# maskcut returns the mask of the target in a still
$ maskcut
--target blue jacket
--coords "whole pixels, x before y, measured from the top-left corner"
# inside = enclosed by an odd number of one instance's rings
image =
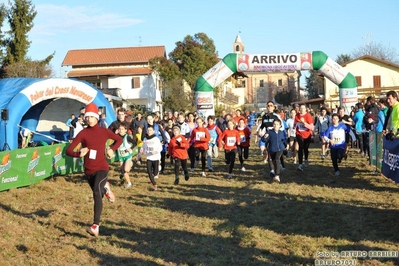
[[[364,124],[363,122],[364,114],[363,110],[358,110],[355,114],[353,118],[353,120],[355,123],[355,129],[357,133],[360,133],[364,131]]]
[[[286,137],[285,136],[283,131],[279,130],[277,133],[273,130],[269,130],[265,135],[265,136],[268,135],[268,137],[267,138],[263,137],[260,139],[267,144],[265,145],[268,146],[268,150],[271,152],[273,152],[284,151],[287,145]]]

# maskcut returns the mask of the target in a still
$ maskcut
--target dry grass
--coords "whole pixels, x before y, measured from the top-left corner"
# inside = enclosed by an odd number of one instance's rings
[[[334,177],[330,159],[323,162],[319,158],[319,149],[311,149],[311,166],[300,173],[288,158],[287,168],[282,175],[280,184],[273,183],[268,176],[268,166],[264,164],[258,150],[252,149],[246,172],[239,172],[236,166],[233,180],[227,180],[221,156],[214,161],[216,171],[203,178],[197,170],[186,183],[183,179],[178,186],[173,185],[174,178],[171,165],[167,164],[166,174],[158,179],[159,190],[153,193],[144,166],[135,166],[133,177],[134,186],[126,191],[119,184],[117,168],[112,166],[110,181],[118,200],[112,205],[105,200],[99,237],[95,238],[88,235],[84,228],[92,223],[93,209],[91,190],[81,175],[51,178],[29,187],[1,192],[0,215],[1,248],[0,255],[1,265],[313,265],[319,251],[335,251],[356,250],[360,251],[381,250],[397,251],[399,241],[398,226],[399,210],[398,187],[379,175],[374,175],[366,160],[355,154],[341,165],[341,177]],[[373,259],[368,257],[357,261],[357,265],[399,265],[398,259]]]

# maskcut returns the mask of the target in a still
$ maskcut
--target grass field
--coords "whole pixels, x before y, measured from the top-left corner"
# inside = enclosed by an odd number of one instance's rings
[[[234,179],[228,181],[222,154],[214,160],[215,172],[207,173],[207,177],[200,177],[200,170],[196,169],[187,182],[182,177],[179,185],[173,185],[174,178],[172,166],[168,163],[164,175],[158,179],[158,191],[152,191],[144,166],[136,166],[132,174],[133,187],[127,191],[120,184],[117,165],[111,165],[110,180],[117,198],[115,203],[109,203],[105,198],[99,237],[95,238],[85,233],[85,228],[92,223],[93,201],[90,188],[81,175],[50,178],[32,186],[1,192],[0,215],[1,248],[0,255],[0,265],[315,265],[317,259],[341,259],[344,265],[399,265],[399,258],[369,258],[369,251],[399,251],[399,201],[398,197],[399,187],[379,175],[374,175],[367,161],[354,152],[340,165],[341,176],[335,176],[329,159],[322,162],[317,144],[312,144],[309,166],[302,172],[297,171],[291,159],[286,159],[286,169],[281,176],[281,184],[273,183],[269,175],[269,169],[257,149],[252,148],[245,172],[240,172],[237,164],[233,174]],[[365,251],[366,257],[355,258],[342,256],[365,254],[344,254],[343,251]]]

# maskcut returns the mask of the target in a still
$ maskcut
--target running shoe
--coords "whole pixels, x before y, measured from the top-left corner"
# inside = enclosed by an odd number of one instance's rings
[[[93,225],[87,228],[86,231],[88,233],[93,236],[97,237],[99,234],[99,225],[95,224],[93,224]]]
[[[115,196],[113,192],[111,191],[110,187],[110,183],[107,181],[104,187],[106,191],[105,195],[109,202],[113,203],[115,200]]]

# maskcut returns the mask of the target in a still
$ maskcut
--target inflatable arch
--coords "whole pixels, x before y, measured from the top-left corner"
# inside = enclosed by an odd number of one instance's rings
[[[109,124],[116,119],[111,105],[105,97],[102,92],[86,82],[70,79],[61,78],[55,79],[19,78],[8,78],[0,81],[0,107],[3,113],[6,109],[8,119],[1,119],[0,126],[0,149],[4,150],[7,145],[9,149],[18,149],[18,143],[19,125],[25,128],[35,131],[42,113],[46,106],[56,99],[63,98],[69,98],[80,102],[86,105],[92,102],[99,106],[104,106],[107,111],[106,122]]]
[[[237,72],[283,72],[301,70],[316,70],[340,87],[340,105],[344,107],[349,114],[350,106],[358,102],[357,93],[357,83],[354,76],[330,58],[324,52],[318,51],[313,52],[280,54],[257,54],[253,55],[245,54],[229,54],[226,56],[196,81],[195,90],[196,108],[198,113],[205,117],[210,115],[214,115],[214,108],[213,89],[233,74]]]

